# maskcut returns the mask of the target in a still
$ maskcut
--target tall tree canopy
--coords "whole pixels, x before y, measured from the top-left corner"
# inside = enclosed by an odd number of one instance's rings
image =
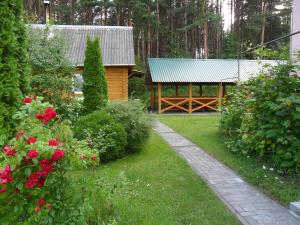
[[[59,24],[113,25],[134,26],[134,38],[136,55],[145,63],[147,57],[170,57],[223,58],[229,55],[237,57],[240,46],[244,49],[251,45],[255,45],[273,39],[289,32],[291,0],[103,0],[99,1],[95,0],[51,0],[51,17],[54,23]],[[33,22],[43,22],[43,7],[34,0],[23,0],[29,17]],[[288,40],[269,47],[277,49],[283,45],[288,46]],[[224,20],[231,20],[231,25],[228,31],[224,26]],[[223,17],[225,11],[229,13],[229,17]]]

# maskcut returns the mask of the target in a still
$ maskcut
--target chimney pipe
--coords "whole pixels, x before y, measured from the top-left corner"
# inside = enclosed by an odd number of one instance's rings
[[[45,24],[48,24],[50,21],[49,22],[50,18],[50,0],[44,0],[44,4],[45,16]]]

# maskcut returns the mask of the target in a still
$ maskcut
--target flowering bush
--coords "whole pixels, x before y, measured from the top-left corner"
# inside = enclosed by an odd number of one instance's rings
[[[0,195],[1,207],[0,211],[1,219],[1,224],[56,224],[62,218],[64,218],[70,213],[66,212],[72,208],[67,205],[69,201],[66,196],[71,189],[67,180],[66,173],[69,166],[69,159],[70,143],[74,144],[74,140],[71,135],[66,135],[66,126],[57,119],[57,113],[49,103],[42,103],[40,98],[32,99],[26,98],[21,109],[14,117],[19,123],[18,132],[15,137],[3,148],[2,154],[4,158],[3,164],[4,168],[0,170]],[[96,161],[99,159],[95,158],[90,161]]]

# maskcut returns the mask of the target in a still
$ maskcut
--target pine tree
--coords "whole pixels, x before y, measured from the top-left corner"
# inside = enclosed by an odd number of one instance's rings
[[[103,66],[101,53],[99,45],[99,41],[97,38],[93,41],[88,38],[87,42],[87,46],[85,55],[84,68],[83,77],[84,81],[83,88],[84,102],[83,102],[85,109],[85,113],[90,113],[100,108],[107,103],[107,82],[105,76],[105,71]]]
[[[19,79],[20,75],[18,72],[18,61],[17,57],[18,47],[18,43],[17,38],[15,34],[16,29],[15,24],[16,19],[14,15],[13,4],[12,0],[4,0],[0,2],[0,145],[8,138],[12,135],[14,128],[14,124],[12,120],[12,115],[16,112],[18,104],[22,99],[22,93],[20,89]]]

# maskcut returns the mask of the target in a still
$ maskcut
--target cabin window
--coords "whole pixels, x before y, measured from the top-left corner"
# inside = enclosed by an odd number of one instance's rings
[[[73,76],[73,80],[74,86],[73,84],[74,93],[77,94],[82,94],[83,83],[84,81],[82,75],[83,74],[76,74]]]

